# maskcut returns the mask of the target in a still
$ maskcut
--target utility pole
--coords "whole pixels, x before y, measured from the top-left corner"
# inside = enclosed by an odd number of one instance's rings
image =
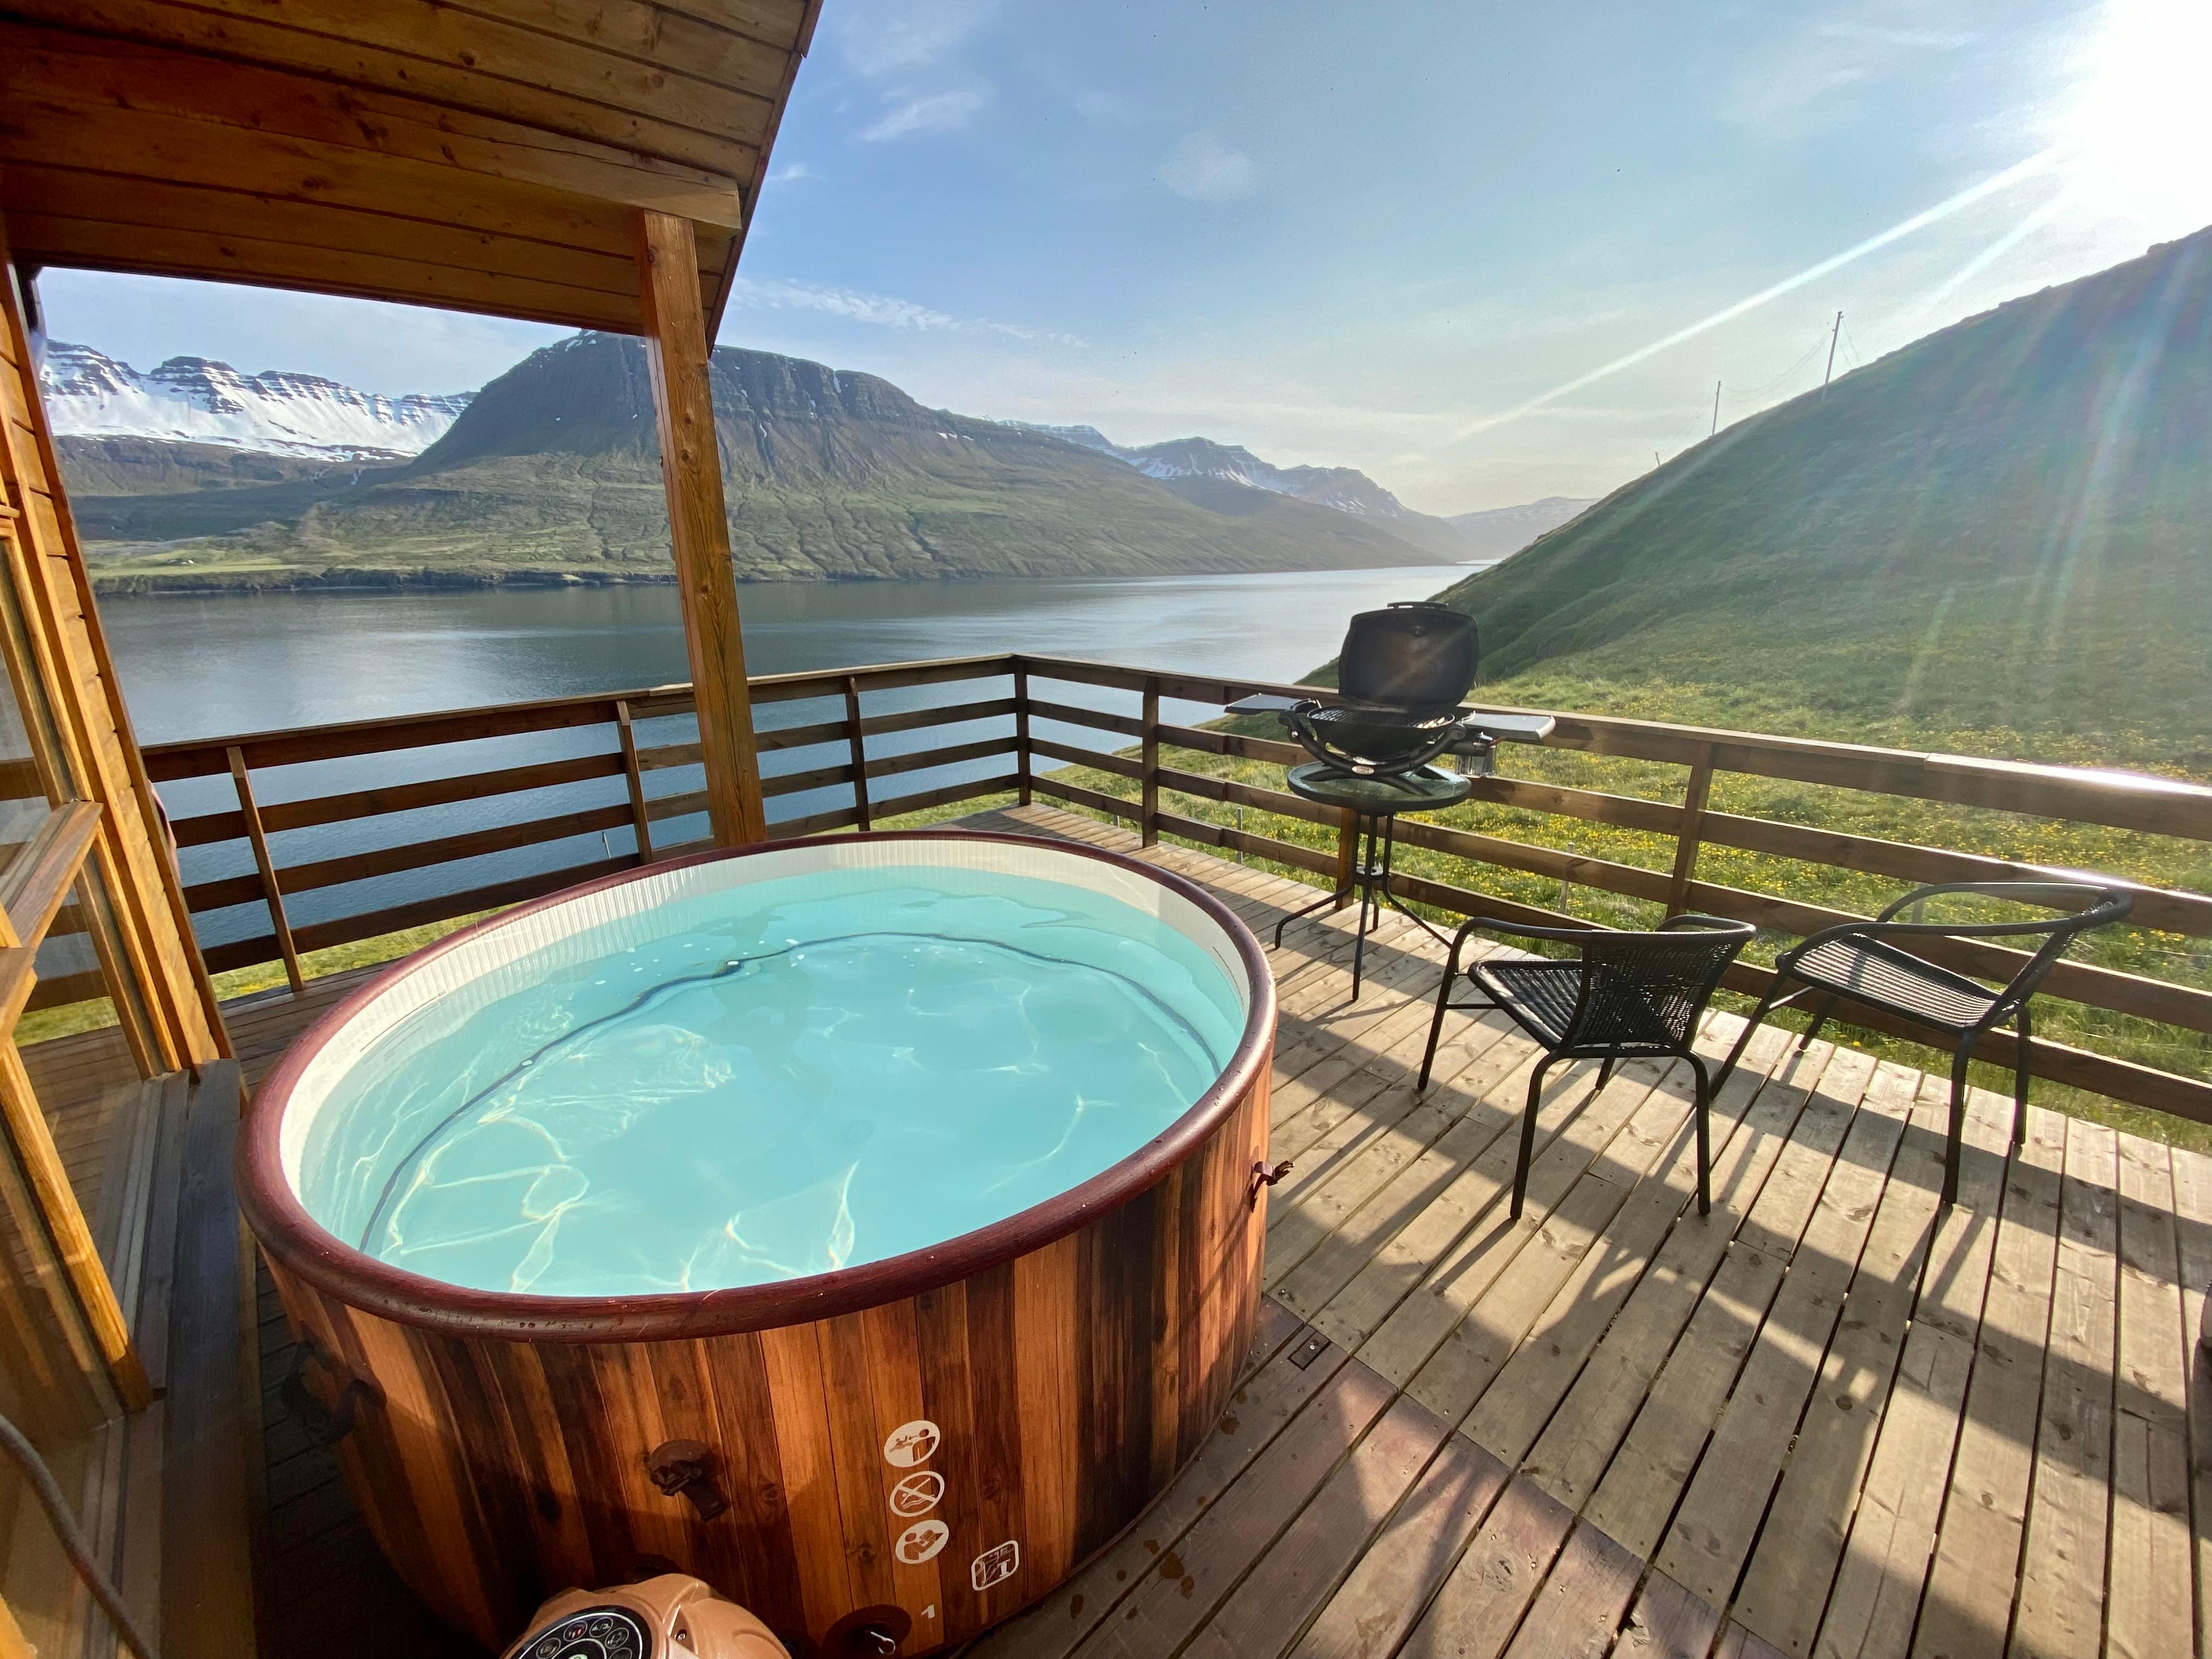
[[[1844,313],[1839,308],[1832,328],[1831,349],[1827,357],[1827,363],[1820,392],[1820,401],[1824,401],[1826,391],[1832,374],[1833,363]]]
[[[1711,428],[1708,436],[1716,434],[1717,430],[1717,422],[1720,406],[1722,382],[1717,380]]]

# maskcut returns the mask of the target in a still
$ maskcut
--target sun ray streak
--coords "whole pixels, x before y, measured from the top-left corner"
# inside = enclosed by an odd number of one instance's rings
[[[1972,204],[2051,170],[2071,154],[2069,146],[2059,145],[2045,149],[1841,252],[1676,331],[1502,412],[1468,422],[1444,439],[1438,447],[1448,447],[1523,416],[1746,314],[1944,219]]]

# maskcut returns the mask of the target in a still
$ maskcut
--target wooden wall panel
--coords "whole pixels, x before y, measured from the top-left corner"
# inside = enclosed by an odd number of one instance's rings
[[[173,861],[158,833],[155,802],[90,599],[89,584],[53,457],[40,399],[27,370],[29,354],[9,247],[0,234],[0,263],[9,264],[4,296],[5,364],[0,367],[0,402],[7,415],[0,428],[0,478],[22,514],[17,526],[23,545],[14,572],[40,680],[53,715],[75,793],[103,808],[100,836],[89,864],[107,890],[139,998],[154,1016],[155,1058],[161,1070],[214,1059],[228,1052],[218,1012],[192,937]]]
[[[356,1497],[400,1575],[441,1614],[490,1646],[512,1639],[540,1600],[560,1589],[625,1579],[645,1556],[697,1573],[788,1637],[818,1644],[836,1624],[868,1608],[894,1607],[913,1625],[902,1650],[918,1655],[960,1643],[1045,1594],[1139,1515],[1212,1430],[1256,1328],[1267,1205],[1250,1201],[1250,1170],[1266,1150],[1268,1100],[1258,1082],[1176,1170],[1073,1233],[943,1286],[830,1320],[690,1340],[530,1345],[402,1327],[316,1287],[272,1252],[271,1268],[295,1330],[335,1358],[307,1376],[326,1397],[356,1377],[378,1390],[340,1450]],[[701,1439],[714,1449],[728,1510],[710,1521],[650,1483],[647,1455],[666,1437]],[[890,1437],[917,1419],[935,1424],[939,1440],[911,1465],[884,1455]],[[911,1474],[943,1481],[918,1512],[894,1513],[891,1497]]]

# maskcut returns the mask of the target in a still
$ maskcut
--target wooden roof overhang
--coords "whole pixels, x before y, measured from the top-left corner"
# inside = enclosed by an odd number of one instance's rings
[[[17,264],[131,271],[309,290],[628,332],[644,331],[639,279],[639,210],[672,215],[692,225],[707,335],[714,333],[796,69],[811,40],[819,0],[0,0],[0,206]]]

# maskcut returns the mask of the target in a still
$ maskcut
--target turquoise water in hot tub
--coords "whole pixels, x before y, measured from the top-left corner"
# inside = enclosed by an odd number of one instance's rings
[[[1105,1170],[1170,1126],[1215,1080],[1234,1050],[1245,1018],[1238,992],[1214,958],[1178,931],[1115,899],[1072,884],[984,872],[918,866],[846,870],[762,881],[687,900],[556,943],[410,1016],[377,1041],[330,1090],[307,1130],[297,1176],[302,1201],[325,1229],[389,1263],[469,1288],[574,1296],[694,1291],[823,1272],[933,1245],[1020,1212]]]

